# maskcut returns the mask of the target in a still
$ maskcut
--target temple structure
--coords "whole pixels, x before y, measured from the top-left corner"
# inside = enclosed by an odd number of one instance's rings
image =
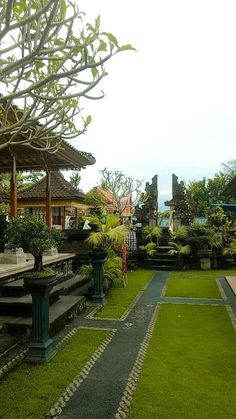
[[[16,176],[17,172],[25,171],[44,170],[46,173],[46,178],[44,183],[45,187],[45,220],[50,229],[52,225],[52,205],[51,200],[52,192],[51,188],[52,178],[52,173],[59,170],[65,169],[76,170],[81,169],[87,166],[95,163],[95,158],[89,153],[79,151],[65,141],[61,141],[61,146],[56,153],[52,153],[42,148],[40,150],[40,143],[35,144],[35,148],[15,144],[14,147],[10,145],[1,149],[0,158],[0,172],[11,172],[11,185],[10,200],[11,217],[17,217],[17,207],[18,209],[17,197]]]
[[[137,217],[143,225],[149,225],[153,227],[157,226],[158,208],[158,177],[156,174],[152,179],[151,183],[147,182],[145,186],[144,198],[144,202],[141,208],[136,208],[136,211]]]
[[[176,230],[180,224],[188,225],[191,219],[191,215],[189,212],[188,206],[185,197],[184,182],[182,181],[178,182],[178,177],[173,172],[172,177],[172,199],[165,202],[166,206],[170,207],[169,230],[172,231]]]
[[[84,203],[85,199],[85,195],[81,189],[76,190],[63,176],[59,171],[51,171],[51,200],[52,218],[51,223],[53,227],[60,229],[65,229],[73,227],[76,227],[76,223],[79,215],[85,215],[89,207]],[[47,179],[46,176],[30,188],[18,195],[18,202],[17,206],[19,212],[27,208],[37,219],[46,220],[46,189]]]

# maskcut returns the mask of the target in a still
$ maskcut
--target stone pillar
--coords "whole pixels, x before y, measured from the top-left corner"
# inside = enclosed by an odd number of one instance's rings
[[[45,278],[41,279],[31,278],[24,278],[24,285],[29,291],[32,297],[32,336],[31,341],[28,347],[29,351],[26,357],[26,361],[34,364],[45,363],[49,361],[55,354],[53,347],[53,340],[49,336],[49,295],[51,290],[56,282],[55,276],[49,279]]]
[[[106,252],[99,252],[97,253],[95,252],[90,255],[92,260],[91,262],[93,267],[94,287],[94,292],[92,297],[92,301],[95,303],[104,304],[105,302],[105,295],[103,289],[103,265],[106,258],[107,254]]]
[[[16,170],[16,159],[14,155],[12,157],[12,171],[11,176],[10,195],[10,214],[12,218],[16,218],[17,216],[17,189]]]
[[[47,226],[51,229],[52,225],[52,216],[51,197],[51,174],[49,170],[47,168],[46,173],[46,222]]]

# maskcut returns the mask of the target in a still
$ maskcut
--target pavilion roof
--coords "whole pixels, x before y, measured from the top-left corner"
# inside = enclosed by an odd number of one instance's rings
[[[10,144],[0,150],[0,172],[10,172],[12,169],[12,154],[14,153],[16,160],[16,167],[17,171],[24,171],[41,170],[47,168],[52,170],[69,169],[74,170],[84,168],[85,166],[94,164],[96,161],[92,154],[78,150],[64,140],[61,140],[60,146],[57,151],[51,152],[45,149],[46,141],[48,139],[36,139],[32,141],[30,147],[26,141],[25,145],[21,143],[12,145]],[[7,118],[10,124],[16,122],[16,117],[15,113],[17,110],[18,117],[23,115],[23,111],[13,104],[8,110]],[[41,125],[38,122],[26,132],[18,134],[20,142],[21,141],[30,134],[30,131]],[[0,145],[5,143],[6,139],[4,136],[0,137]],[[8,103],[2,103],[2,106],[6,106]],[[55,133],[55,140],[59,140],[56,135]]]
[[[14,149],[8,146],[0,150],[0,172],[10,172],[12,167],[12,151],[16,157],[16,167],[17,171],[24,171],[41,170],[47,167],[52,170],[69,169],[74,170],[83,168],[88,165],[92,165],[96,161],[92,154],[78,150],[65,141],[62,141],[61,146],[58,151],[51,153],[48,151],[35,149],[26,145],[14,145]],[[38,142],[36,145],[39,146]]]
[[[224,196],[235,197],[236,199],[236,176],[234,176],[232,180],[227,184],[222,192],[223,197]]]
[[[59,171],[53,171],[51,174],[51,199],[64,200],[62,199],[71,200],[84,201],[85,197],[84,192],[80,189],[75,189],[64,177]],[[26,201],[39,200],[46,199],[46,181],[47,183],[46,176],[41,180],[31,187],[18,195],[18,202]]]

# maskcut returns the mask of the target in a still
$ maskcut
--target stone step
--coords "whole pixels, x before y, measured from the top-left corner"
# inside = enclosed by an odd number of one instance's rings
[[[157,251],[160,250],[166,252],[172,249],[173,249],[173,247],[169,245],[161,245],[157,247]]]
[[[23,286],[24,282],[22,278],[7,283],[1,286],[0,291],[1,289],[1,296],[4,297],[20,297],[25,295],[29,293],[28,292]],[[81,275],[76,275],[71,278],[65,279],[60,277],[58,278],[57,276],[58,283],[57,285],[53,287],[51,293],[55,293],[57,290],[62,291],[61,293],[65,294],[69,293],[71,289],[73,290],[76,286],[83,283],[84,279]]]
[[[0,297],[0,314],[6,315],[10,313],[16,316],[20,316],[25,317],[30,316],[32,311],[32,299],[31,295],[27,294],[19,297],[13,296],[4,296]],[[82,286],[85,282],[85,278],[80,275],[76,275],[76,276],[60,283],[53,287],[50,293],[50,305],[54,304],[60,297],[62,295],[66,295],[78,288]],[[12,282],[6,285],[5,288],[8,288],[9,292],[16,289],[20,290],[23,286],[23,279]]]
[[[83,296],[61,296],[60,299],[51,306],[49,311],[50,331],[50,337],[54,336],[59,330],[63,329],[66,324],[77,314],[81,312],[86,306],[86,298]],[[12,333],[25,331],[32,328],[32,317],[20,317],[5,315],[7,316],[0,316],[0,323],[6,325],[8,331]]]

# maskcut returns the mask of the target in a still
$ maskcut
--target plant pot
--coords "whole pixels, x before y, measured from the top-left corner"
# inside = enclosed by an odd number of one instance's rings
[[[44,363],[48,362],[55,354],[53,347],[53,342],[49,335],[49,295],[52,288],[57,283],[55,274],[45,277],[39,277],[32,272],[31,276],[27,275],[24,279],[24,286],[30,293],[32,297],[32,335],[30,344],[28,346],[29,350],[26,359],[27,362],[35,364]]]
[[[210,249],[199,249],[198,251],[197,249],[197,254],[199,257],[199,258],[203,257],[201,258],[211,258],[212,256],[212,250]]]
[[[211,264],[212,250],[210,249],[199,249],[197,252],[197,254],[200,260],[200,268],[203,270],[210,270],[211,268]]]
[[[93,261],[99,261],[104,262],[107,256],[107,252],[105,251],[99,250],[95,250],[91,252],[90,251],[89,255],[93,263]]]
[[[225,257],[226,267],[229,269],[234,269],[236,264],[236,262],[234,258],[235,257]]]
[[[176,262],[176,269],[180,271],[182,271],[184,267],[184,263],[182,259],[178,259]]]

